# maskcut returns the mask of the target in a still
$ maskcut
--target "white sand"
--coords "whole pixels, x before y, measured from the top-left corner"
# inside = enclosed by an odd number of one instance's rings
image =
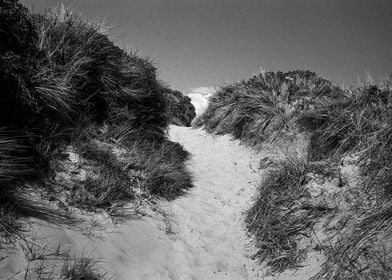
[[[249,243],[244,230],[242,212],[249,207],[252,196],[255,192],[256,185],[261,175],[256,173],[258,162],[258,156],[236,142],[225,136],[214,138],[208,135],[203,131],[180,127],[172,127],[170,133],[172,140],[180,143],[194,155],[190,167],[194,175],[195,189],[188,195],[173,202],[171,208],[175,216],[176,225],[173,229],[176,233],[176,240],[174,244],[178,266],[177,271],[178,279],[254,279],[257,274],[255,262],[247,256],[251,254],[247,250]]]
[[[100,238],[85,236],[79,229],[59,227],[37,222],[33,222],[34,236],[45,238],[35,241],[41,244],[47,244],[47,249],[52,250],[60,243],[62,247],[77,255],[84,254],[101,261],[100,266],[116,279],[124,280],[135,279],[203,279],[262,279],[262,267],[248,257],[252,254],[252,247],[244,229],[243,218],[243,211],[249,207],[256,192],[256,187],[261,175],[255,171],[260,157],[227,136],[214,138],[203,131],[188,128],[172,126],[170,130],[171,139],[180,143],[194,155],[189,167],[194,175],[195,188],[189,191],[189,194],[171,202],[164,202],[159,206],[168,214],[164,220],[161,215],[146,216],[139,219],[131,220],[116,226],[110,225],[106,229],[99,232]],[[0,276],[8,276],[22,270],[26,265],[20,250],[0,263]],[[293,272],[287,272],[281,279],[307,279],[311,274],[293,276]],[[15,278],[23,279],[22,274]],[[102,222],[102,218],[94,217]]]

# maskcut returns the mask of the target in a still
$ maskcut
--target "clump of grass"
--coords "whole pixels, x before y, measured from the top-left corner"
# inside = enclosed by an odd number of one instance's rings
[[[140,136],[139,132],[133,132],[127,131],[125,136],[121,134],[122,128],[116,129],[112,126],[105,134],[97,135],[96,140],[85,143],[76,142],[76,151],[81,160],[77,165],[87,171],[87,175],[77,179],[70,178],[61,183],[62,188],[69,190],[67,201],[72,205],[90,211],[104,210],[113,215],[122,214],[120,210],[127,202],[145,200],[153,196],[171,200],[185,193],[189,188],[193,187],[192,177],[185,164],[191,156],[180,144],[172,142],[163,137],[155,139],[147,133],[144,138],[137,140]],[[112,138],[116,135],[120,138]],[[64,165],[63,169],[68,167]]]
[[[374,85],[364,85],[351,90],[351,94],[323,108],[303,113],[298,119],[298,124],[301,129],[309,133],[311,142],[309,154],[311,160],[324,160],[330,158],[338,160],[347,155],[355,154],[359,156],[361,178],[358,182],[357,190],[360,194],[359,198],[350,199],[351,208],[347,210],[353,221],[338,233],[340,237],[336,240],[331,241],[326,252],[328,258],[322,269],[313,279],[389,279],[391,275],[391,254],[389,242],[389,238],[391,231],[391,213],[390,202],[392,172],[391,166],[392,158],[391,125],[392,121],[391,92],[390,86]]]
[[[181,195],[185,194],[186,191],[193,187],[192,178],[191,174],[183,163],[179,161],[175,162],[169,162],[165,157],[166,149],[173,147],[173,143],[167,142],[162,149],[157,151],[154,156],[146,156],[147,175],[145,186],[152,194],[171,200],[176,198]],[[169,156],[173,158],[176,156],[175,151],[171,151]]]
[[[3,66],[0,75],[1,82],[4,86],[0,108],[1,119],[0,125],[9,127],[19,134],[27,135],[32,148],[38,151],[49,161],[53,154],[61,145],[69,143],[74,131],[80,129],[81,121],[87,114],[91,123],[101,124],[105,121],[110,124],[127,122],[129,126],[140,129],[158,130],[162,135],[167,126],[166,107],[166,100],[156,76],[156,69],[149,59],[140,57],[135,53],[128,53],[116,46],[102,30],[101,24],[87,20],[77,13],[65,8],[56,9],[44,15],[32,15],[15,1],[5,1],[1,10],[4,15],[4,21],[2,14],[1,29],[6,45],[3,53],[0,57]],[[9,31],[11,22],[13,22],[13,29]],[[19,40],[24,40],[30,43],[20,43]]]
[[[177,125],[184,126],[191,126],[192,121],[196,115],[195,106],[191,103],[191,99],[187,96],[184,96],[181,92],[176,90],[172,90],[168,88],[164,88],[163,90],[166,96],[167,100],[167,112],[170,123]]]
[[[9,205],[1,205],[0,208],[0,237],[4,239],[5,240],[11,240],[13,236],[14,236],[20,232],[22,228],[22,226],[18,220],[17,219],[18,217],[15,210]]]
[[[270,170],[259,186],[257,197],[254,203],[247,213],[245,221],[249,232],[255,239],[255,244],[258,249],[256,256],[261,262],[266,261],[266,264],[271,267],[274,272],[281,272],[288,268],[294,268],[303,260],[306,254],[304,248],[299,248],[298,241],[302,235],[306,235],[312,228],[320,215],[320,209],[314,207],[310,207],[303,202],[310,196],[306,188],[303,187],[307,180],[308,166],[303,163],[291,161],[287,161],[282,163],[278,168]]]
[[[0,126],[0,182],[3,187],[3,189],[21,180],[21,178],[26,177],[33,176],[34,172],[34,168],[35,160],[30,147],[25,144],[27,139],[19,135],[15,132],[10,130],[5,127],[1,128]]]
[[[368,209],[367,213],[362,213],[362,216],[355,212],[351,220],[352,225],[343,229],[336,241],[327,245],[326,253],[327,259],[323,265],[322,269],[312,279],[316,280],[323,279],[339,280],[348,279],[367,279],[371,280],[380,279],[390,279],[392,276],[392,264],[390,236],[391,236],[392,223],[390,218],[392,209],[389,202],[378,204],[377,209]]]
[[[14,279],[16,275],[25,279],[50,280],[56,279],[59,280],[100,280],[109,279],[105,273],[102,273],[102,269],[97,266],[99,262],[86,255],[71,257],[69,251],[62,248],[61,244],[54,248],[51,248],[48,244],[37,241],[35,237],[32,240],[22,237],[20,245],[23,251],[26,263],[24,270],[18,272],[8,279]]]
[[[141,167],[145,175],[145,180],[143,184],[143,188],[153,195],[171,200],[185,193],[189,189],[193,187],[191,175],[185,164],[191,156],[180,144],[172,142],[163,138],[161,141],[152,142],[148,141],[139,141],[130,146],[129,153],[127,157],[131,166]]]
[[[0,211],[0,235],[7,239],[20,231],[21,226],[17,219],[20,214],[17,206],[18,202],[15,196],[16,189],[23,179],[34,175],[34,167],[35,161],[31,154],[30,148],[23,143],[27,140],[26,139],[5,128],[0,128]]]
[[[94,171],[83,180],[76,180],[71,186],[71,191],[68,199],[71,205],[90,210],[103,209],[107,210],[118,204],[122,204],[129,201],[133,200],[135,197],[134,191],[135,187],[135,175],[126,169],[126,164],[121,163],[115,155],[108,148],[100,147],[93,143],[88,143],[79,147],[80,154],[84,159],[89,161],[90,166]]]
[[[316,107],[320,104],[334,98],[339,98],[343,91],[332,85],[332,83],[319,77],[315,73],[308,71],[293,71],[285,73],[279,72],[275,73],[271,72],[256,75],[249,79],[244,81],[223,87],[210,97],[208,107],[204,114],[197,119],[194,124],[197,128],[203,126],[207,131],[214,134],[231,134],[236,138],[254,147],[258,147],[264,140],[273,140],[283,132],[292,129],[292,120],[301,112],[310,108]]]
[[[389,120],[391,115],[389,101],[390,93],[375,86],[371,86],[362,88],[355,89],[351,95],[316,110],[305,112],[298,118],[297,122],[300,128],[305,131],[311,133],[311,138],[310,157],[314,160],[318,160],[337,155],[342,155],[348,152],[357,150],[358,151],[368,145],[374,136]]]
[[[297,123],[302,130],[310,133],[310,148],[309,155],[311,160],[319,160],[331,157],[340,158],[346,154],[351,153],[356,153],[360,155],[363,163],[361,168],[364,182],[370,187],[385,189],[386,193],[390,193],[390,184],[392,176],[390,165],[392,159],[391,156],[392,143],[390,137],[392,133],[390,124],[392,123],[392,113],[391,100],[392,92],[387,88],[380,88],[376,86],[365,86],[354,90],[351,96],[320,109],[304,113],[298,118]]]
[[[184,152],[177,149],[172,150],[180,153],[176,156],[166,151],[166,147],[176,148],[167,139],[168,114],[166,88],[157,78],[157,70],[151,60],[141,56],[135,52],[126,52],[113,43],[100,22],[88,20],[78,13],[63,7],[51,10],[42,15],[32,14],[15,0],[9,0],[0,2],[0,38],[2,42],[0,78],[2,89],[0,96],[0,127],[5,127],[15,135],[24,135],[23,139],[10,139],[0,133],[0,180],[2,185],[0,207],[10,202],[10,197],[17,197],[16,186],[22,188],[25,181],[32,181],[32,175],[44,179],[53,175],[53,163],[67,146],[83,142],[88,144],[92,138],[102,136],[101,127],[108,127],[112,137],[108,141],[115,140],[120,146],[127,142],[127,147],[141,146],[134,149],[140,165],[150,174],[145,189],[163,197],[173,197],[183,192],[182,188],[189,188],[191,184],[189,174],[186,170]],[[97,151],[96,157],[92,151],[81,151],[87,159],[96,168],[97,174],[72,187],[73,201],[79,207],[86,205],[107,209],[115,204],[134,199],[134,172],[107,151]],[[4,185],[9,185],[10,195],[5,195],[6,191]]]
[[[155,131],[148,130],[142,131],[130,128],[127,124],[110,126],[105,134],[99,137],[102,141],[113,141],[126,149],[125,159],[129,169],[143,172],[142,188],[151,194],[166,199],[173,199],[183,194],[193,186],[192,181],[192,177],[186,165],[191,155],[178,143],[173,142]]]
[[[107,279],[105,275],[101,274],[95,267],[96,263],[91,258],[83,257],[72,261],[66,260],[62,269],[59,279],[64,280],[102,280]]]

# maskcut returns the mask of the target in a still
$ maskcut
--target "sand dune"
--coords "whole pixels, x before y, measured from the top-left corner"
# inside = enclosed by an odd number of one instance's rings
[[[170,130],[171,140],[179,142],[194,155],[189,167],[194,175],[195,188],[186,195],[172,202],[161,202],[157,206],[161,211],[153,211],[148,215],[113,226],[108,220],[100,216],[90,216],[90,223],[106,224],[105,229],[86,234],[85,229],[50,225],[42,222],[33,221],[30,237],[35,242],[46,245],[47,250],[55,250],[60,243],[63,249],[71,251],[75,255],[87,255],[100,261],[99,266],[115,279],[182,279],[260,279],[263,272],[260,265],[249,257],[252,255],[251,242],[245,232],[243,222],[243,211],[249,207],[261,175],[256,171],[260,156],[226,136],[214,137],[207,135],[204,131],[181,127],[172,126]],[[0,263],[0,271],[5,271],[5,279],[23,269],[27,265],[21,250],[14,253]],[[300,276],[294,277],[290,271],[285,277],[279,279],[306,279]],[[23,279],[23,273],[17,275],[14,279]]]

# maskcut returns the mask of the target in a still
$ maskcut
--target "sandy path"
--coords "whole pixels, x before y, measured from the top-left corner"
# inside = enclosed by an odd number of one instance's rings
[[[255,262],[248,257],[249,240],[246,236],[243,223],[243,211],[248,208],[255,191],[260,175],[254,171],[258,163],[258,156],[243,146],[225,136],[214,138],[203,131],[188,128],[172,126],[170,130],[170,139],[179,142],[194,156],[188,166],[194,175],[195,188],[186,195],[172,202],[165,202],[158,206],[168,214],[164,220],[161,215],[149,215],[117,225],[108,224],[105,230],[96,231],[98,238],[90,235],[80,228],[57,226],[33,220],[31,237],[34,242],[45,245],[47,250],[54,250],[60,244],[63,249],[68,250],[75,255],[85,255],[100,260],[99,266],[116,279],[123,280],[138,279],[173,279],[180,280],[195,279],[199,280],[214,279],[256,279],[257,271]],[[13,275],[26,267],[26,261],[20,249],[0,262],[0,279],[7,279],[6,276]],[[102,223],[108,222],[106,218],[93,216],[85,218]],[[23,279],[23,273],[13,279]],[[168,231],[175,234],[167,234]]]
[[[243,218],[243,210],[247,209],[255,192],[256,184],[261,176],[255,172],[258,162],[258,156],[243,146],[239,145],[237,141],[231,141],[228,135],[214,138],[203,131],[180,127],[172,127],[170,133],[171,139],[182,144],[187,150],[194,155],[189,167],[193,173],[195,187],[187,196],[180,198],[173,202],[171,208],[174,215],[176,238],[175,245],[179,265],[177,271],[178,279],[253,279],[257,272],[253,270],[257,266],[248,256],[249,241],[244,231]]]

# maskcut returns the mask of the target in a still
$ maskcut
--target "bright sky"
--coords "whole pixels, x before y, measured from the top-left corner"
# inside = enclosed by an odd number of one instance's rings
[[[137,48],[142,54],[152,57],[160,70],[160,78],[170,84],[173,88],[188,93],[194,88],[205,86],[217,86],[249,77],[262,69],[274,71],[281,70],[309,69],[340,84],[344,83],[348,85],[369,74],[376,78],[382,78],[392,73],[392,0],[22,0],[21,2],[38,10],[61,3],[75,8],[87,16],[105,18],[108,25],[115,27],[112,31],[114,40],[124,47]]]

